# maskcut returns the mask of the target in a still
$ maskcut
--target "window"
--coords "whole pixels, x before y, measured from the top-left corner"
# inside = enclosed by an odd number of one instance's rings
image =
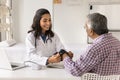
[[[11,27],[11,18],[12,20],[11,15],[11,11],[12,5],[11,7],[12,3],[12,0],[0,0],[0,41],[7,40],[11,39],[12,38],[11,34],[12,36]]]

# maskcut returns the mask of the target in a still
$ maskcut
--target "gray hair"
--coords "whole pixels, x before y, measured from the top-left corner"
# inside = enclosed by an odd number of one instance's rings
[[[99,13],[91,13],[93,14],[89,14],[87,17],[89,21],[89,23],[87,24],[95,33],[99,35],[104,34],[109,32],[109,31],[107,27],[107,18],[103,15]]]

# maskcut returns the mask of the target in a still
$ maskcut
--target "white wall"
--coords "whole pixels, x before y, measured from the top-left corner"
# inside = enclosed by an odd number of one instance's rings
[[[60,37],[63,42],[63,43],[68,44],[83,44],[87,43],[87,36],[85,31],[83,27],[85,22],[86,16],[89,12],[89,0],[76,0],[72,3],[76,3],[74,2],[77,1],[80,3],[74,5],[68,4],[69,2],[67,1],[73,1],[71,0],[62,0],[62,3],[60,4],[54,4],[54,7],[53,4],[53,0],[13,0],[13,35],[15,39],[19,42],[24,42],[25,38],[30,27],[32,23],[33,17],[34,14],[36,10],[42,7],[45,7],[54,15],[53,27],[54,25],[53,29]],[[104,0],[102,1],[103,3],[104,1]],[[118,1],[120,0],[116,0]],[[106,1],[108,0],[105,0]]]
[[[89,11],[91,12],[89,13],[93,13],[98,12],[106,16],[108,20],[108,28],[111,30],[118,30],[116,29],[120,30],[120,26],[119,28],[120,22],[119,23],[120,19],[120,4],[104,5],[99,5],[101,4],[97,5],[93,5],[93,9]]]
[[[83,27],[85,22],[86,16],[89,12],[89,7],[88,0],[83,0],[79,1],[82,3],[74,4],[75,5],[68,4],[68,1],[67,3],[68,0],[62,0],[62,4],[55,4],[54,7],[54,29],[57,34],[58,34],[65,44],[82,44],[87,43],[87,36],[85,31]],[[79,0],[75,0],[77,1]]]
[[[24,7],[24,3],[23,0],[13,0],[12,3],[12,21],[13,33],[13,37],[14,37],[16,41],[20,41],[22,37],[22,32],[23,33],[25,33],[23,27],[23,20],[24,16],[23,18],[24,14],[24,9],[23,11]],[[26,34],[23,35],[24,36]],[[23,30],[22,31],[22,29],[23,29]]]
[[[53,26],[54,26],[54,30],[60,37],[63,42],[63,43],[68,44],[77,44],[86,43],[87,41],[86,34],[84,28],[83,28],[86,16],[89,13],[88,0],[81,0],[81,3],[78,5],[69,5],[67,1],[68,0],[62,0],[62,4],[55,4],[53,8],[53,5],[52,0],[13,0],[13,35],[17,42],[24,42],[27,32],[29,29],[32,23],[34,12],[38,9],[42,7],[40,6],[48,8],[50,11],[52,15],[54,11],[54,21]],[[54,7],[54,10],[53,9]]]
[[[12,4],[13,8],[12,11],[13,15],[12,13],[13,17],[13,34],[14,38],[18,41],[16,42],[24,42],[25,40],[26,34],[27,36],[27,31],[30,30],[30,26],[32,25],[33,18],[35,14],[36,10],[38,10],[40,8],[47,8],[51,13],[52,16],[53,12],[52,14],[53,10],[52,12],[53,8],[53,1],[51,0],[13,0],[13,6]]]

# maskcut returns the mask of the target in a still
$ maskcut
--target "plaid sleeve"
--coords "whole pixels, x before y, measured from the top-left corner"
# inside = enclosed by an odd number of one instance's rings
[[[92,68],[98,64],[99,64],[100,60],[100,56],[95,54],[96,52],[96,51],[94,48],[93,50],[89,50],[86,54],[85,56],[81,56],[78,60],[74,62],[73,60],[68,57],[67,56],[64,60],[64,63],[65,69],[73,75],[76,76],[81,76],[83,74],[92,70]],[[99,52],[98,53],[99,55]]]

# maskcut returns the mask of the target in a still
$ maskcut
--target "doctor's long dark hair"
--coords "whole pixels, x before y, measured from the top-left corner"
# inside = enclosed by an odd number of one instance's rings
[[[46,14],[50,14],[50,13],[47,9],[41,8],[43,9],[38,9],[36,12],[35,16],[34,16],[32,25],[31,26],[32,30],[28,31],[28,33],[33,32],[34,33],[35,41],[35,48],[36,46],[36,39],[40,38],[38,37],[42,35],[42,29],[40,25],[40,21],[42,17],[42,15]],[[53,25],[51,25],[48,31],[45,32],[45,35],[48,36],[48,39],[45,41],[49,40],[53,41],[51,39],[54,35],[53,31],[51,30],[52,26]]]

